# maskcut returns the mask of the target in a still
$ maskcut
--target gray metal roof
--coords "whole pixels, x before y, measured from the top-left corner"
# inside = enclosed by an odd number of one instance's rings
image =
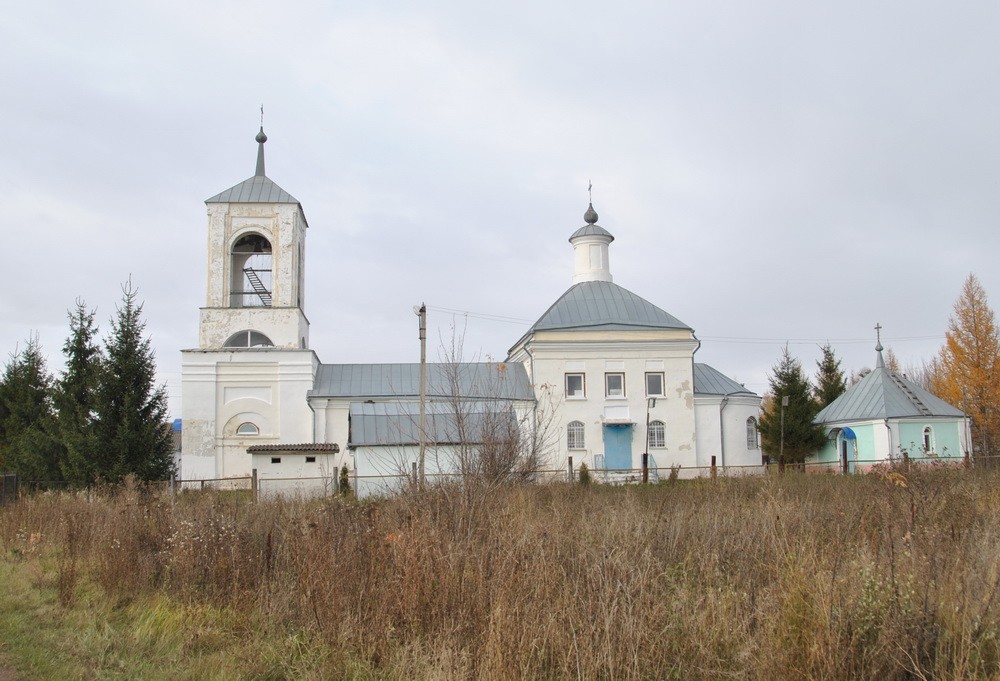
[[[818,413],[813,422],[819,424],[829,424],[872,419],[942,416],[951,417],[963,417],[963,412],[910,381],[888,370],[884,365],[879,366]]]
[[[206,200],[205,203],[286,203],[299,204],[298,200],[293,197],[270,179],[262,175],[256,175]]]
[[[598,225],[594,224],[587,224],[574,232],[569,239],[571,243],[575,238],[583,236],[591,236],[595,235],[600,236],[604,236],[609,238],[609,242],[615,240],[612,234]]]
[[[429,444],[466,443],[482,442],[485,434],[491,438],[515,435],[517,424],[513,410],[493,409],[480,402],[459,402],[453,403],[426,403],[425,433]],[[380,445],[415,445],[419,443],[419,404],[414,402],[406,403],[355,403],[350,404],[350,426],[349,447]]]
[[[519,363],[467,363],[449,364],[433,363],[427,365],[427,394],[431,397],[526,400],[534,400],[534,394],[524,366]],[[310,396],[321,397],[419,397],[419,384],[420,364],[320,364]]]
[[[686,324],[641,297],[614,283],[605,281],[585,281],[574,285],[561,296],[539,319],[528,332],[562,329],[604,328],[623,329],[658,328],[692,330]]]
[[[727,396],[731,395],[742,395],[755,396],[757,395],[739,383],[723,374],[709,365],[701,363],[694,363],[694,394]]]

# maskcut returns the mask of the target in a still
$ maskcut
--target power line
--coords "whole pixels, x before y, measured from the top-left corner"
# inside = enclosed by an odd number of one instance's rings
[[[524,319],[486,313],[482,313],[464,310],[433,306],[428,305],[426,309],[452,314],[456,314],[469,317],[493,321],[523,325],[532,324],[535,320]]]
[[[722,343],[749,344],[766,344],[777,343],[782,344],[786,343],[791,344],[871,344],[871,338],[844,338],[840,339],[832,338],[767,338],[745,337],[700,336],[700,340]],[[945,337],[940,335],[896,337],[886,339],[887,342],[909,342],[935,340],[942,341]]]

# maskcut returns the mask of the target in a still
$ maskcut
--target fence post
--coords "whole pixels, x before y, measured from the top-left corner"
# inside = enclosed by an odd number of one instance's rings
[[[643,452],[641,460],[642,480],[642,484],[647,484],[649,481],[648,453]]]
[[[259,482],[258,475],[258,471],[255,467],[252,471],[251,481],[252,499],[255,503],[258,498],[258,486]]]
[[[711,459],[711,479],[716,481],[717,475],[717,471],[716,456],[712,454]]]
[[[573,483],[574,479],[573,457],[568,455],[568,468],[567,472],[568,476],[568,482]]]
[[[200,482],[200,490],[203,492],[205,488],[205,481],[203,478]]]
[[[415,460],[411,465],[411,472],[412,482],[414,486],[417,486],[419,482],[418,471],[418,464]]]

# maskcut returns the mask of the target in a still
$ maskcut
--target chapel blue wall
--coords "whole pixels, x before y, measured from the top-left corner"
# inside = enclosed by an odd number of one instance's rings
[[[963,454],[960,437],[963,425],[961,420],[942,422],[902,421],[899,424],[899,446],[900,452],[905,451],[911,459],[948,460],[954,460],[962,458]],[[934,456],[926,456],[923,447],[923,431],[925,426],[931,426],[934,433]]]

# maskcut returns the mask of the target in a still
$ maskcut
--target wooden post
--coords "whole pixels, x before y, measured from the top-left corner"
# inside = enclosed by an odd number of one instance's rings
[[[716,481],[717,475],[716,456],[712,454],[711,459],[711,479]]]
[[[255,467],[252,471],[251,480],[252,499],[255,503],[258,498],[258,485],[259,481],[258,476],[258,471]]]
[[[568,482],[573,483],[574,479],[573,457],[569,455],[568,460],[568,466],[567,470],[568,478]]]
[[[200,490],[203,492],[205,488],[205,481],[203,478],[200,482]]]
[[[414,461],[412,464],[412,469],[411,473],[413,485],[418,487],[419,481],[418,464]]]
[[[648,453],[643,452],[641,460],[642,472],[642,484],[648,484],[649,478]]]

